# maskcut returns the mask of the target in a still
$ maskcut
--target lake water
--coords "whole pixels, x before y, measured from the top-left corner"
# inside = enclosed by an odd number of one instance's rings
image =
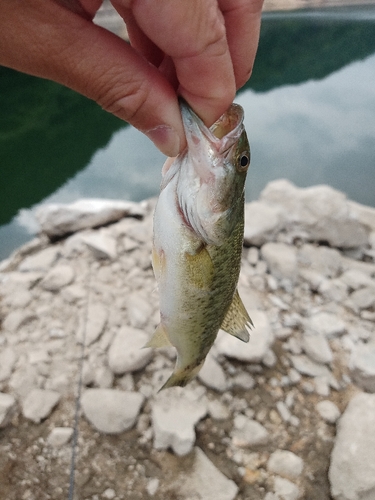
[[[324,183],[344,191],[350,198],[375,207],[375,8],[367,8],[320,10],[265,15],[257,59],[252,78],[235,100],[245,108],[245,122],[252,149],[252,159],[246,189],[247,200],[255,199],[270,180],[286,177],[300,187]],[[101,110],[96,104],[56,84],[0,68],[0,158],[1,172],[0,195],[0,259],[7,257],[12,250],[29,239],[36,229],[31,210],[42,203],[70,202],[83,197],[104,197],[117,199],[140,200],[158,194],[160,179],[160,170],[165,158],[142,134]]]

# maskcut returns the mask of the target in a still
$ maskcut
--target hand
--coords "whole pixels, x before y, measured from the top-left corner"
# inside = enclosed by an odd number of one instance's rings
[[[113,5],[126,22],[131,46],[118,37],[91,22],[103,0],[0,0],[0,64],[28,73],[59,82],[93,99],[106,110],[127,121],[146,134],[162,152],[174,157],[186,144],[177,98],[181,95],[209,126],[229,107],[235,96],[235,91],[247,81],[251,73],[258,43],[261,11],[263,0],[112,0]]]

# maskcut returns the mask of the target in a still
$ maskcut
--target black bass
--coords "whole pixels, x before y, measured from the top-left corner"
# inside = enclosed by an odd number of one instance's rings
[[[250,149],[243,123],[243,108],[234,103],[225,114],[208,129],[200,119],[185,103],[181,103],[181,111],[188,144],[186,150],[173,160],[169,159],[163,169],[161,191],[155,210],[152,260],[160,296],[160,313],[161,321],[147,347],[175,346],[177,353],[176,368],[162,388],[186,385],[200,370],[220,328],[247,343],[250,337],[247,328],[253,325],[240,298],[237,289],[243,240],[244,222],[244,189],[246,176],[250,161]]]

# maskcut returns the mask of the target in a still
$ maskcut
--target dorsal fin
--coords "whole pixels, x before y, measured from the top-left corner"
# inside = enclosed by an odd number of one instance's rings
[[[254,326],[252,321],[248,314],[244,305],[240,297],[237,288],[233,297],[232,302],[225,316],[222,324],[221,329],[230,334],[245,342],[248,342],[250,337],[248,331],[246,327],[250,328]]]

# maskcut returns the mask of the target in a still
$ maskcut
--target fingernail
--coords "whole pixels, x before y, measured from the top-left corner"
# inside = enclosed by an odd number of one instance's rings
[[[144,132],[158,148],[163,153],[168,156],[172,157],[177,156],[180,150],[180,139],[176,131],[172,128],[165,125],[161,125]]]

